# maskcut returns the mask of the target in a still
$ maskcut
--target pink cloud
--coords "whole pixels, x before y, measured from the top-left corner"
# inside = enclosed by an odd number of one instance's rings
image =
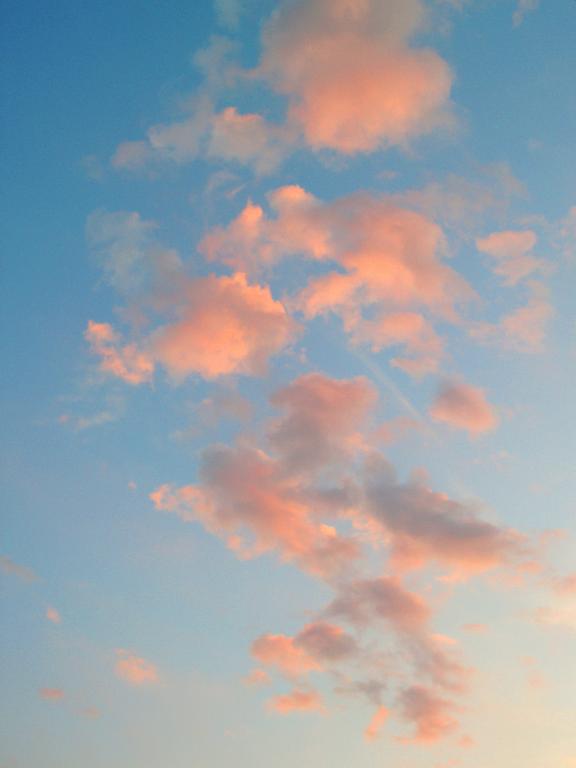
[[[382,729],[389,717],[389,712],[387,708],[382,706],[377,709],[372,718],[364,733],[366,740],[373,741],[379,737]]]
[[[7,574],[12,575],[27,583],[31,583],[39,579],[38,578],[37,574],[31,569],[26,566],[21,565],[15,562],[9,557],[6,555],[0,555],[0,570]]]
[[[295,690],[288,694],[275,697],[269,703],[269,708],[280,714],[289,714],[295,712],[323,712],[325,708],[321,696],[316,691],[310,690]]]
[[[251,655],[259,662],[267,666],[276,667],[280,672],[289,677],[304,675],[311,671],[320,669],[319,664],[303,648],[298,646],[291,637],[284,635],[274,635],[268,634],[260,637],[252,643]]]
[[[270,682],[270,678],[266,670],[259,668],[254,668],[243,680],[244,684],[251,687],[258,687],[268,685]]]
[[[471,331],[472,337],[483,343],[492,345],[516,352],[532,354],[543,352],[549,325],[554,312],[546,286],[533,280],[528,286],[530,293],[527,303],[505,315],[496,323],[477,323],[472,326]]]
[[[100,370],[115,377],[119,378],[132,385],[138,385],[151,380],[154,370],[154,363],[147,354],[139,350],[135,344],[121,345],[117,334],[109,323],[98,323],[89,321],[85,336],[90,346],[91,352],[100,358]]]
[[[45,613],[47,620],[55,624],[59,624],[61,621],[61,617],[59,612],[55,608],[48,606]]]
[[[443,353],[443,345],[427,314],[448,322],[458,321],[457,308],[474,295],[466,281],[443,262],[446,247],[442,230],[429,219],[420,214],[366,194],[359,194],[324,204],[300,187],[291,186],[278,189],[268,196],[273,216],[268,218],[261,207],[250,203],[227,228],[215,228],[203,240],[199,248],[209,260],[221,261],[234,268],[258,271],[288,256],[298,256],[330,263],[330,270],[312,280],[292,299],[292,305],[309,319],[332,311],[339,314],[352,341],[357,344],[368,344],[376,351],[387,347],[404,346],[408,355],[395,357],[393,363],[414,376],[435,370]]]
[[[513,285],[519,282],[536,271],[541,271],[544,267],[544,263],[530,254],[537,243],[537,235],[531,230],[494,232],[489,236],[475,240],[478,250],[491,256],[494,260],[493,267],[494,272],[502,278],[506,284]]]
[[[269,357],[277,353],[294,338],[296,327],[281,303],[273,298],[268,288],[249,284],[243,274],[237,274],[230,277],[210,276],[193,280],[182,278],[178,296],[174,298],[175,321],[159,327],[139,344],[121,345],[117,335],[109,324],[90,322],[86,334],[93,353],[100,357],[100,369],[129,383],[136,385],[150,380],[156,365],[161,364],[173,378],[178,379],[194,374],[210,379],[235,373],[258,375],[264,372]]]
[[[59,701],[63,700],[65,695],[63,690],[58,688],[43,688],[39,690],[39,696],[43,699],[47,701]]]
[[[454,705],[424,686],[416,685],[402,691],[398,701],[402,718],[414,724],[414,736],[406,741],[418,743],[430,743],[435,742],[454,732],[458,726],[457,720],[453,717]]]
[[[288,472],[310,471],[350,456],[362,446],[363,441],[358,429],[375,403],[377,394],[373,386],[364,378],[337,380],[318,373],[312,373],[300,377],[270,397],[272,404],[285,411],[285,416],[275,423],[269,433],[270,442],[286,468]]]
[[[481,520],[475,507],[451,499],[444,494],[429,489],[422,479],[415,478],[405,484],[399,483],[392,467],[381,457],[373,455],[367,468],[365,488],[365,511],[369,518],[381,525],[387,536],[394,565],[401,569],[421,568],[431,563],[438,563],[450,569],[454,577],[460,578],[503,566],[515,567],[523,561],[527,554],[526,543],[523,537],[515,531]]]
[[[269,82],[275,90],[288,97],[290,122],[301,130],[308,145],[314,149],[332,149],[347,154],[372,151],[382,147],[400,145],[450,122],[449,96],[453,77],[448,66],[433,50],[409,48],[408,40],[422,25],[424,8],[418,0],[406,0],[384,4],[369,0],[354,3],[329,0],[301,0],[280,8],[265,28],[263,37],[264,51],[258,74]]]
[[[150,342],[154,356],[176,379],[195,373],[209,379],[233,373],[260,375],[264,373],[268,358],[277,353],[294,338],[296,327],[281,303],[273,299],[269,288],[249,284],[244,275],[238,273],[230,277],[210,276],[191,281],[184,288],[184,299],[178,310],[179,319],[174,323],[158,329]]]
[[[156,507],[161,510],[178,513],[185,521],[198,520],[210,531],[225,539],[230,547],[243,557],[253,557],[271,550],[277,550],[282,559],[296,562],[306,570],[314,574],[324,576],[337,573],[348,567],[359,555],[358,545],[352,540],[342,536],[332,527],[316,521],[313,516],[312,497],[304,491],[297,480],[285,474],[283,467],[262,451],[246,446],[229,447],[220,446],[205,452],[202,460],[200,485],[177,488],[162,486],[150,495]]]
[[[430,409],[430,415],[434,421],[445,423],[453,427],[467,431],[472,435],[494,430],[499,422],[495,409],[488,401],[483,390],[463,382],[447,381],[442,384]]]
[[[115,672],[118,677],[131,685],[138,686],[157,683],[159,679],[158,671],[155,665],[149,661],[137,656],[130,651],[119,648],[116,652]]]

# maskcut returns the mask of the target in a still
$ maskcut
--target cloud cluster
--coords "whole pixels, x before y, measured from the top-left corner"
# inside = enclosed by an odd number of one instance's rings
[[[262,207],[249,203],[228,227],[217,227],[205,236],[199,248],[208,260],[220,262],[232,268],[258,272],[289,256],[298,256],[325,263],[324,273],[312,279],[292,300],[292,305],[308,319],[331,312],[339,314],[353,342],[369,345],[374,351],[399,346],[405,353],[393,359],[393,364],[416,376],[436,369],[443,354],[443,344],[431,322],[431,317],[446,322],[457,322],[458,307],[473,297],[473,292],[464,279],[445,263],[446,247],[443,231],[427,217],[382,198],[359,194],[324,203],[299,186],[278,188],[268,196],[272,215],[267,217]]]

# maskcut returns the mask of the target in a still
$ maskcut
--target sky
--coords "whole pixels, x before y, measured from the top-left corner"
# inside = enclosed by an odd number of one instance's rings
[[[2,140],[4,175],[2,242],[2,525],[0,537],[1,679],[0,768],[377,768],[576,768],[576,175],[575,4],[568,0],[168,0],[164,3],[3,0]]]

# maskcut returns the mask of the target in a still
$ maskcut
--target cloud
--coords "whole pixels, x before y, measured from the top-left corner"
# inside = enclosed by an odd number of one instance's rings
[[[135,686],[140,686],[157,683],[159,680],[159,675],[156,666],[151,662],[137,656],[129,650],[119,649],[116,652],[115,673],[119,678],[128,683]]]
[[[535,281],[528,283],[529,295],[527,303],[503,316],[497,323],[478,322],[471,325],[470,332],[472,337],[481,343],[491,345],[519,353],[530,354],[536,354],[543,351],[549,325],[554,312],[553,307],[549,299],[549,291],[545,285]]]
[[[415,477],[406,483],[399,483],[393,468],[381,457],[375,454],[368,461],[364,488],[365,496],[365,513],[369,519],[381,525],[387,536],[393,563],[400,569],[421,568],[432,563],[437,563],[449,569],[456,576],[461,577],[503,566],[515,567],[526,555],[526,544],[523,537],[515,531],[482,520],[474,506],[453,500],[443,493],[436,492],[427,487],[423,479]]]
[[[307,492],[296,479],[285,474],[283,467],[262,451],[246,445],[233,447],[219,446],[206,451],[201,460],[199,484],[177,488],[167,485],[161,486],[150,495],[157,509],[178,514],[186,521],[197,520],[213,533],[226,541],[229,547],[242,557],[254,557],[268,551],[277,551],[282,560],[294,561],[307,571],[324,578],[347,569],[359,556],[358,543],[339,534],[336,529],[315,519],[313,501],[317,501],[315,496]]]
[[[61,624],[61,618],[60,614],[56,609],[51,606],[48,606],[45,613],[47,620],[55,624]]]
[[[409,47],[409,40],[423,25],[425,7],[417,0],[405,0],[382,3],[371,0],[352,2],[345,0],[301,0],[280,7],[265,27],[263,35],[263,53],[258,72],[276,91],[288,98],[288,120],[302,131],[306,143],[313,149],[330,149],[347,154],[373,151],[382,147],[402,145],[451,122],[449,98],[453,76],[446,62],[431,49]]]
[[[458,726],[457,720],[453,717],[454,705],[447,700],[437,695],[431,690],[423,686],[417,685],[408,688],[401,692],[398,701],[399,708],[404,719],[414,724],[414,734],[412,738],[407,740],[417,743],[429,743],[438,741],[455,730]]]
[[[445,423],[455,428],[468,431],[470,435],[480,434],[494,430],[499,422],[494,408],[487,400],[483,390],[463,382],[451,381],[445,381],[441,385],[434,401],[430,408],[430,415],[434,421]]]
[[[362,444],[362,438],[358,429],[377,400],[377,394],[371,383],[365,378],[337,380],[318,373],[312,373],[300,377],[271,396],[272,404],[285,411],[285,416],[274,423],[269,432],[269,440],[288,472],[314,471],[320,467],[351,457]]]
[[[542,271],[545,266],[543,262],[530,255],[537,242],[537,235],[531,230],[509,231],[495,232],[486,237],[477,239],[476,244],[478,250],[491,256],[494,260],[493,271],[502,278],[506,285],[514,285],[535,272]]]
[[[122,345],[119,337],[110,324],[90,321],[85,332],[85,337],[89,344],[91,353],[100,358],[99,368],[102,372],[122,380],[130,385],[139,385],[151,380],[154,370],[154,363],[147,354],[143,352],[134,344]]]
[[[324,705],[322,699],[319,693],[313,690],[294,690],[288,694],[275,697],[269,703],[270,709],[280,714],[289,714],[295,712],[324,712]]]
[[[256,272],[268,269],[281,259],[298,256],[326,264],[327,270],[311,280],[289,303],[308,319],[332,312],[342,317],[344,327],[354,344],[369,344],[375,352],[390,347],[404,347],[406,354],[395,357],[392,363],[414,376],[435,370],[443,354],[443,345],[428,316],[448,322],[458,321],[458,307],[475,296],[466,281],[445,263],[446,245],[442,230],[431,220],[417,212],[399,207],[388,200],[360,193],[325,204],[299,186],[278,188],[267,197],[273,214],[268,218],[262,207],[249,203],[229,226],[213,228],[199,245],[199,250],[208,260],[221,262],[233,268]]]
[[[521,25],[528,14],[535,11],[539,6],[541,0],[518,0],[516,8],[513,14],[513,26],[517,27]]]
[[[7,555],[0,555],[0,570],[9,575],[13,575],[22,581],[27,583],[31,583],[38,580],[37,574],[31,569],[26,566],[21,565],[15,562]]]
[[[179,379],[191,374],[198,374],[209,380],[233,373],[261,375],[265,372],[268,359],[289,344],[295,336],[296,326],[281,303],[273,298],[269,288],[248,283],[244,275],[238,273],[232,276],[217,277],[213,275],[189,281],[183,290],[183,300],[177,310],[179,320],[156,330],[150,342],[153,356],[163,365],[174,378]]]
[[[389,717],[389,711],[386,707],[382,706],[377,709],[372,718],[364,733],[365,737],[367,741],[373,741],[379,737],[382,729]]]
[[[430,610],[421,597],[407,590],[395,579],[388,577],[381,578],[351,582],[342,586],[338,595],[326,610],[326,615],[344,619],[351,624],[359,626],[370,625],[376,620],[385,620],[398,629],[407,632],[423,628],[430,617]]]
[[[320,665],[303,648],[298,646],[291,637],[284,635],[274,635],[268,634],[260,637],[253,642],[251,649],[252,656],[263,665],[275,667],[283,674],[289,677],[305,675],[310,671],[320,669]]]
[[[298,328],[281,303],[273,298],[268,288],[248,283],[244,275],[218,277],[213,275],[195,279],[181,278],[177,296],[170,310],[176,315],[174,322],[161,325],[139,343],[122,344],[119,336],[109,324],[90,321],[85,335],[94,354],[100,357],[100,370],[134,385],[141,384],[151,380],[155,367],[160,363],[176,381],[195,374],[211,380],[228,374],[262,375],[265,371],[268,359],[292,341]]]
[[[41,688],[38,693],[41,698],[47,701],[53,701],[55,702],[63,700],[65,695],[63,690],[58,688]]]

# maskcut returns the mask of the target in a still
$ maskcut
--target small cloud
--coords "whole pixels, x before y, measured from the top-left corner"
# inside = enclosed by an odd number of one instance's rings
[[[63,690],[58,688],[41,688],[38,693],[40,697],[44,700],[49,701],[54,701],[54,702],[63,700],[65,694]]]
[[[45,613],[46,618],[51,622],[55,624],[61,624],[61,618],[60,614],[56,609],[51,606],[48,606]]]
[[[444,382],[441,387],[430,409],[430,415],[434,421],[443,422],[453,427],[465,430],[471,434],[478,434],[494,430],[499,422],[494,408],[487,400],[483,390],[462,382]]]
[[[0,555],[0,570],[7,574],[12,575],[27,583],[31,583],[38,580],[37,574],[31,569],[14,562],[11,558],[5,555]]]
[[[324,712],[325,708],[321,697],[316,691],[312,690],[305,691],[296,689],[288,694],[275,697],[269,703],[269,708],[277,713],[285,715],[295,712]]]
[[[159,679],[159,675],[156,666],[152,663],[135,655],[130,651],[119,648],[116,652],[117,660],[115,666],[115,673],[119,678],[132,685],[139,686],[157,683]]]
[[[513,16],[513,25],[515,28],[521,25],[528,14],[537,10],[540,0],[518,0],[517,6]]]

